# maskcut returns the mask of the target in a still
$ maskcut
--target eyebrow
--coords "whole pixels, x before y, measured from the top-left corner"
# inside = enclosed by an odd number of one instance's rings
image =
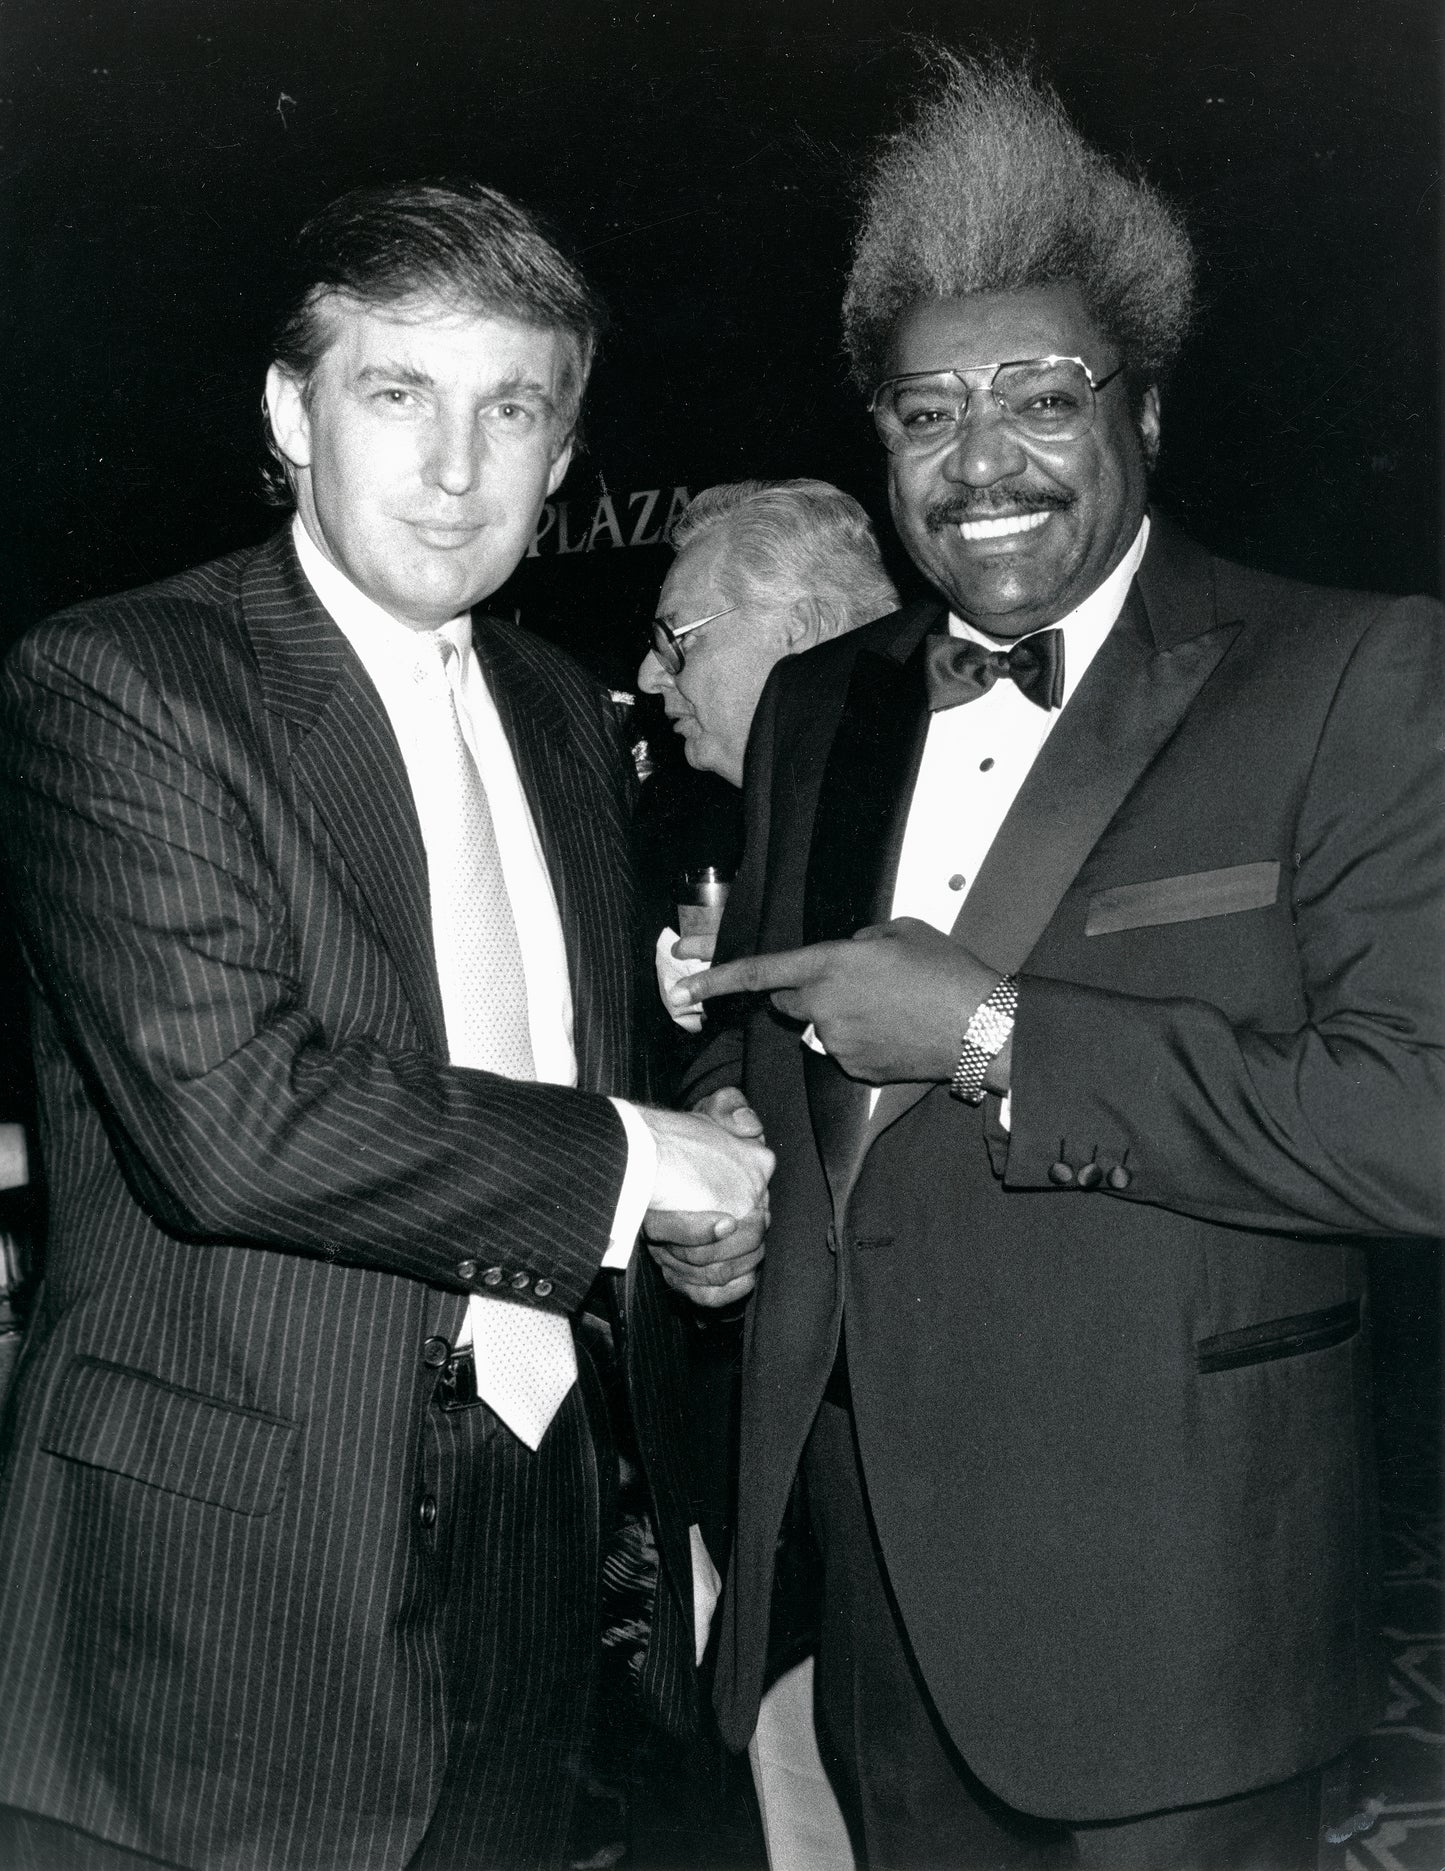
[[[385,361],[364,366],[357,374],[355,381],[358,388],[380,382],[400,384],[419,389],[435,389],[435,380],[425,371],[414,365],[398,361]],[[535,378],[520,370],[513,370],[489,390],[490,399],[499,399],[529,393],[542,402],[550,412],[556,413],[557,406],[548,388]]]

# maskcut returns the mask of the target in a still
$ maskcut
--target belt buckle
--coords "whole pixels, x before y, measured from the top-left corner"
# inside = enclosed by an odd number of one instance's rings
[[[452,1352],[438,1373],[436,1401],[443,1412],[454,1412],[474,1407],[480,1400],[477,1390],[474,1353],[471,1346]]]

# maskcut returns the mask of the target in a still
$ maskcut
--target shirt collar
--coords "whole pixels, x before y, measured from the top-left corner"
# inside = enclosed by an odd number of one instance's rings
[[[1117,621],[1147,545],[1151,520],[1146,512],[1127,552],[1116,567],[1076,608],[1050,627],[1062,630],[1065,636],[1064,704],[1070,698],[1097,651]],[[991,638],[963,619],[951,614],[949,618],[949,634],[974,640],[994,650],[1002,647],[997,639]]]
[[[399,621],[367,595],[322,553],[307,531],[298,512],[292,519],[292,537],[301,569],[326,610],[370,672],[379,664],[412,666],[418,642],[431,638],[445,638],[454,644],[464,668],[471,649],[471,612],[464,612],[431,631],[417,631]]]

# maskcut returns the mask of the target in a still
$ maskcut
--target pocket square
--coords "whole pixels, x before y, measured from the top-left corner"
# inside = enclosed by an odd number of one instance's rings
[[[1280,861],[1270,860],[1118,886],[1096,893],[1090,898],[1084,932],[1087,938],[1139,927],[1227,915],[1270,906],[1278,899]]]

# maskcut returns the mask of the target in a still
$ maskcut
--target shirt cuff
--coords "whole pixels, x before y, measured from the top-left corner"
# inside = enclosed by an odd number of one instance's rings
[[[614,1097],[610,1099],[626,1131],[628,1147],[627,1164],[610,1231],[609,1244],[601,1263],[604,1269],[625,1269],[629,1264],[637,1236],[650,1203],[657,1167],[657,1145],[645,1121],[635,1106],[625,1100]]]

